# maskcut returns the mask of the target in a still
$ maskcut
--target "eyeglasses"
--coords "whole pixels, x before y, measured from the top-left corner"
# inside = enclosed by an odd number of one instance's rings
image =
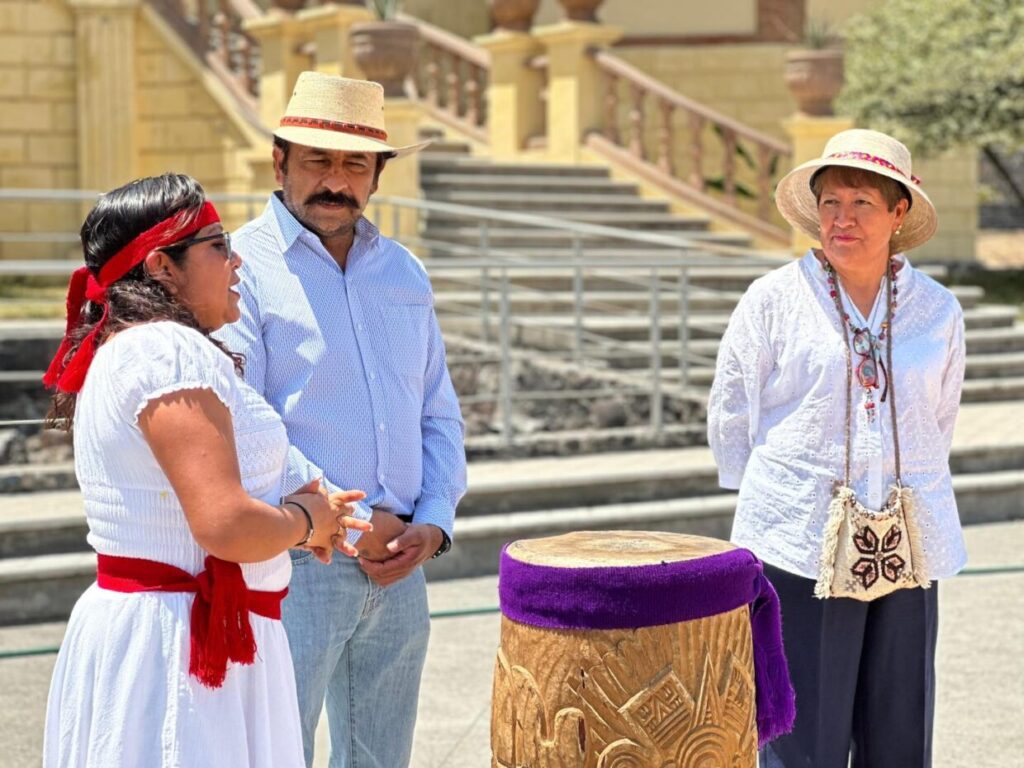
[[[230,232],[224,231],[218,233],[206,236],[190,239],[164,247],[164,250],[184,251],[190,247],[205,242],[219,240],[223,240],[225,258],[229,260],[232,256],[230,237]]]
[[[853,336],[853,350],[863,358],[856,368],[856,374],[861,385],[865,388],[879,388],[878,362],[876,358],[876,340],[867,328],[855,330]]]

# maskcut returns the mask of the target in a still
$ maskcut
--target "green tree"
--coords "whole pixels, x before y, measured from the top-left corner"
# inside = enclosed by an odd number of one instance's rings
[[[1012,178],[999,155],[999,148],[1024,147],[1024,3],[1019,0],[886,0],[874,10],[851,19],[844,31],[846,40],[845,85],[836,105],[840,112],[854,117],[861,124],[894,134],[923,154],[934,154],[957,144],[973,144],[981,148],[1008,182],[1023,205],[1024,191]]]

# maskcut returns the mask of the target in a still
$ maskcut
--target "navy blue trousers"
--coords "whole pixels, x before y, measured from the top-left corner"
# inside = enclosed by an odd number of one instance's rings
[[[937,584],[930,589],[902,589],[869,603],[844,598],[823,600],[813,597],[814,581],[787,572],[765,563],[765,572],[779,594],[786,654],[796,694],[796,724],[793,732],[770,743],[760,754],[760,768],[929,768],[931,764],[935,685],[935,652],[938,623]]]

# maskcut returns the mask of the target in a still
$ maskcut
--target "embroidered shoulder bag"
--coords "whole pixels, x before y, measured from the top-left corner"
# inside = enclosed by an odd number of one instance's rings
[[[850,484],[852,397],[853,373],[850,335],[841,297],[838,276],[834,280],[831,293],[836,305],[843,334],[846,359],[845,470],[843,483],[836,483],[829,508],[814,594],[820,598],[846,597],[869,602],[901,588],[930,588],[930,581],[925,578],[920,533],[916,524],[912,489],[902,484],[895,394],[892,376],[892,342],[893,275],[889,267],[886,284],[887,314],[884,327],[888,331],[886,341],[887,389],[894,447],[895,482],[883,507],[877,511],[866,508],[857,498]]]

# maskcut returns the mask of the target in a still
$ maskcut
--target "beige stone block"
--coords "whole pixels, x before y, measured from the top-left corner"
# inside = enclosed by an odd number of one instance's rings
[[[74,70],[63,68],[40,68],[29,70],[27,82],[28,96],[34,99],[71,99],[75,97],[76,83]]]
[[[17,35],[11,34],[0,35],[0,65],[6,64],[27,65],[50,62],[52,58],[53,46],[52,41],[49,37],[37,35],[27,35],[23,33]]]
[[[52,135],[28,136],[28,150],[29,162],[34,164],[52,166],[71,166],[77,162],[77,143],[75,135]]]
[[[75,40],[73,35],[55,35],[53,39],[53,50],[52,63],[59,66],[74,67],[76,64],[76,55]]]
[[[24,31],[52,34],[58,32],[73,32],[75,27],[75,21],[73,12],[65,3],[54,0],[41,0],[32,4],[27,8]]]
[[[150,86],[139,90],[138,111],[139,117],[143,119],[148,118],[189,117],[191,113],[188,94],[188,87],[181,85],[167,85],[159,87]]]
[[[11,135],[0,135],[0,163],[11,165],[24,163],[26,159],[26,144],[24,136],[13,134]]]
[[[53,125],[52,105],[46,102],[18,101],[6,101],[0,112],[0,131],[46,131],[52,129]]]
[[[24,165],[10,168],[0,168],[0,183],[3,187],[24,188],[54,188],[54,172],[52,168],[39,166]]]
[[[27,224],[29,232],[75,232],[81,227],[81,221],[78,203],[54,202],[34,202],[28,205],[28,215]]]
[[[25,20],[27,5],[25,2],[12,1],[9,0],[5,2],[0,2],[0,33],[19,33],[24,31],[25,27]]]
[[[0,231],[9,232],[18,232],[23,231],[28,217],[28,204],[23,202],[4,201],[0,203]]]
[[[26,78],[24,69],[17,67],[8,67],[0,67],[0,98],[17,98],[25,95],[25,90]]]
[[[77,167],[54,168],[54,180],[55,188],[64,189],[74,189],[79,187],[78,179],[79,177]]]
[[[67,3],[56,0],[33,0],[25,3],[25,13],[23,31],[35,34],[51,34],[74,32],[75,26],[75,13]]]
[[[52,104],[52,112],[54,124],[58,128],[65,130],[73,129],[77,123],[77,105],[75,101],[67,101],[65,102],[56,102]]]

